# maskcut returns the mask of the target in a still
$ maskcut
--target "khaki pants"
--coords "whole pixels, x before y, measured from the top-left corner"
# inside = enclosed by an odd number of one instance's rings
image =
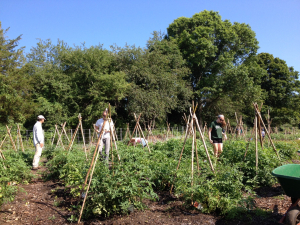
[[[107,163],[109,159],[110,143],[110,137],[106,137],[108,138],[103,138],[101,142],[100,141],[99,151],[101,155],[103,158],[104,159],[105,159]],[[104,145],[105,147],[105,155],[102,154],[102,151]]]
[[[35,149],[36,150],[33,161],[33,165],[34,169],[36,167],[38,167],[40,158],[42,153],[42,147],[40,147],[40,144],[36,144]]]

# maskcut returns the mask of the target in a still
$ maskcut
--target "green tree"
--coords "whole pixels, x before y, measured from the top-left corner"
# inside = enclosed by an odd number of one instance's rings
[[[0,24],[0,123],[4,124],[17,122],[22,124],[32,113],[34,108],[34,104],[30,100],[31,93],[32,87],[30,83],[31,79],[27,73],[27,67],[22,66],[24,63],[23,48],[17,49],[18,43],[21,38],[21,35],[14,39],[8,39],[5,35],[9,29],[9,28],[5,30],[1,29],[1,22]]]
[[[185,62],[182,57],[179,49],[174,41],[163,40],[162,36],[159,32],[154,32],[153,37],[148,42],[147,49],[136,48],[127,46],[125,49],[121,49],[115,50],[117,56],[116,61],[117,66],[119,69],[127,74],[127,80],[131,85],[131,90],[126,100],[126,105],[127,113],[131,115],[134,113],[142,113],[141,121],[146,126],[151,124],[155,126],[155,121],[165,120],[167,116],[173,110],[181,111],[186,109],[187,104],[191,94],[190,88],[188,84],[185,80],[188,79],[189,69],[185,66]]]
[[[239,91],[242,95],[239,101],[247,95],[247,91],[253,87],[253,80],[249,79],[248,71],[242,72],[239,66],[248,61],[256,54],[258,47],[258,42],[255,37],[255,32],[251,30],[250,25],[235,22],[233,25],[229,20],[222,20],[220,15],[216,12],[206,10],[196,14],[191,18],[181,17],[175,20],[167,29],[168,34],[166,38],[171,41],[175,40],[188,66],[191,70],[190,81],[193,88],[194,97],[199,103],[199,108],[200,112],[215,108],[213,112],[208,112],[214,114],[223,112],[218,105],[219,99],[228,99],[223,105],[231,103],[233,100],[228,101],[231,97],[232,92],[231,89],[237,87],[237,84],[232,83],[231,80],[237,80],[243,82],[250,86],[239,86]],[[256,96],[260,94],[259,87],[254,87],[259,92],[254,95],[252,93],[251,96]],[[237,79],[233,76],[239,76]]]
[[[271,113],[271,117],[273,117],[273,125],[281,125],[287,123],[298,124],[300,119],[299,108],[299,104],[296,103],[299,102],[299,90],[300,86],[299,77],[299,72],[295,71],[293,67],[288,67],[285,61],[278,58],[274,58],[273,54],[265,53],[261,53],[257,55],[257,63],[265,72],[260,82],[262,89],[266,91],[267,95],[265,103],[264,109],[270,109]]]
[[[124,73],[115,71],[112,65],[114,56],[109,51],[102,49],[102,46],[94,46],[87,48],[83,46],[79,46],[71,48],[60,40],[57,45],[53,45],[50,40],[46,41],[40,41],[36,47],[31,49],[31,53],[27,55],[32,75],[35,79],[34,88],[35,86],[35,100],[39,106],[39,112],[45,114],[49,119],[47,126],[52,126],[56,123],[61,123],[66,120],[69,126],[76,126],[78,122],[77,116],[80,112],[83,117],[85,126],[90,126],[102,115],[102,111],[107,107],[108,103],[115,105],[125,96],[130,84],[126,83]]]

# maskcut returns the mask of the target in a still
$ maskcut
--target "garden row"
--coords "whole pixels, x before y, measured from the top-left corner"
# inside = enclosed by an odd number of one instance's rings
[[[272,148],[265,148],[259,151],[259,163],[258,168],[256,172],[254,143],[250,143],[246,158],[243,160],[247,145],[244,141],[225,142],[224,151],[219,161],[213,158],[211,145],[209,150],[215,165],[215,175],[211,170],[207,161],[203,145],[198,142],[199,172],[195,163],[193,185],[191,185],[192,178],[191,173],[191,140],[188,140],[182,159],[179,170],[175,172],[182,147],[182,140],[171,140],[151,146],[151,153],[142,148],[128,147],[120,142],[118,148],[121,159],[120,164],[115,155],[112,168],[109,169],[107,165],[99,160],[96,166],[84,212],[84,218],[97,215],[108,216],[118,213],[127,213],[134,208],[139,209],[145,208],[144,199],[156,200],[159,191],[169,191],[174,184],[174,195],[184,201],[189,208],[195,200],[201,204],[203,213],[217,212],[230,217],[238,210],[249,210],[248,206],[254,193],[253,189],[260,186],[268,186],[276,183],[276,179],[271,175],[271,171],[283,163],[290,163],[292,159],[296,159],[297,143],[276,142],[276,146],[283,162],[279,161]],[[90,160],[86,161],[83,149],[74,149],[68,154],[64,151],[59,149],[47,152],[48,161],[47,165],[49,170],[48,178],[60,180],[65,185],[67,192],[72,194],[75,200],[81,199],[80,192],[87,172],[89,168]],[[82,205],[78,203],[77,210]]]
[[[146,208],[144,199],[156,200],[160,191],[170,191],[172,184],[174,185],[173,194],[184,201],[189,208],[194,201],[201,204],[203,212],[208,213],[215,212],[231,217],[235,216],[237,211],[248,210],[256,187],[272,185],[277,181],[271,174],[272,170],[284,163],[290,163],[291,159],[297,159],[296,151],[298,147],[295,142],[277,142],[276,146],[283,162],[279,161],[272,148],[259,149],[259,163],[258,168],[256,172],[254,143],[250,143],[246,158],[243,160],[247,145],[246,141],[227,141],[224,145],[224,151],[218,162],[213,156],[211,146],[208,147],[215,166],[215,175],[211,170],[207,161],[203,145],[198,142],[199,168],[198,172],[195,156],[193,183],[191,186],[191,140],[188,140],[182,158],[179,170],[176,171],[182,145],[182,140],[172,139],[163,143],[159,142],[151,147],[151,153],[140,147],[128,147],[122,143],[118,143],[118,150],[122,160],[119,164],[116,156],[111,168],[98,159],[84,211],[84,218],[101,215],[106,216],[121,213],[127,213],[132,210]],[[64,184],[66,194],[71,194],[74,199],[74,208],[80,209],[82,199],[80,192],[89,168],[92,152],[90,152],[87,162],[83,149],[75,146],[68,154],[63,149],[47,149],[43,154],[48,158],[48,171],[46,175],[47,179],[58,180]],[[17,186],[10,184],[22,182],[30,182],[32,178],[30,171],[31,164],[34,152],[30,151],[21,152],[5,151],[6,160],[1,162],[0,173],[0,202],[12,200],[17,190]]]

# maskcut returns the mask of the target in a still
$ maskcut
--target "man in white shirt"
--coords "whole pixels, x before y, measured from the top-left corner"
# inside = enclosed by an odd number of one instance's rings
[[[42,123],[44,123],[45,119],[46,118],[42,115],[40,115],[37,117],[37,121],[35,124],[33,128],[33,142],[36,150],[33,161],[33,170],[37,170],[38,168],[39,161],[42,153],[42,150],[44,146],[44,134],[42,128]]]
[[[104,121],[106,121],[104,127],[103,133],[102,140],[100,143],[99,148],[100,153],[107,163],[109,159],[110,142],[110,138],[113,127],[113,122],[114,121],[110,120],[110,125],[107,117],[107,111],[104,111],[103,114],[103,118],[98,119],[95,125],[96,131],[98,134],[99,136],[100,134],[100,132],[104,123]],[[105,155],[102,154],[103,145],[105,145]]]

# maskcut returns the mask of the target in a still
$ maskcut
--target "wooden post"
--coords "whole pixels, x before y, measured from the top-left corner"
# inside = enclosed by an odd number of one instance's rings
[[[74,140],[80,125],[81,124],[81,120],[79,120],[79,122],[73,135],[69,143],[68,148],[68,153],[72,147]]]
[[[198,129],[200,133],[200,136],[202,140],[205,150],[207,157],[209,161],[210,166],[213,172],[215,172],[212,164],[211,159],[209,155],[209,153],[206,145],[205,140],[200,128],[197,117],[196,116],[194,112],[194,114],[190,116],[192,116],[192,118],[194,118]],[[191,113],[191,109],[190,108],[190,113]]]
[[[57,130],[58,136],[58,140],[55,148],[57,148],[60,142],[61,144],[63,149],[65,150],[63,143],[61,139],[62,133],[63,135],[63,129],[59,135],[59,132],[58,127],[59,126],[55,125],[55,129]],[[65,125],[64,123],[63,126]]]
[[[10,130],[6,124],[6,126],[7,132],[10,138],[10,140],[12,144],[14,150],[17,151],[15,144],[11,135]]]
[[[4,142],[8,136],[8,133],[6,133],[6,134],[0,145],[0,149],[1,149],[3,144],[4,144]],[[12,127],[11,125],[11,128],[8,130],[11,131]]]
[[[256,161],[256,172],[258,169],[258,142],[257,137],[258,139],[257,131],[258,133],[257,127],[258,123],[257,125],[258,120],[257,119],[257,115],[255,115],[255,147]]]
[[[280,157],[273,142],[269,133],[268,130],[267,130],[265,125],[260,114],[260,113],[257,108],[257,104],[255,104],[253,103],[255,109],[257,113],[259,119],[260,119],[263,126],[267,134],[269,139],[276,154],[279,160],[280,160]]]
[[[87,155],[85,142],[85,138],[83,130],[82,122],[82,118],[80,113],[78,117],[80,121],[80,126],[83,140],[83,144],[86,158],[87,161]]]
[[[56,130],[57,125],[55,123],[55,130],[52,140],[51,146],[53,146],[53,145],[55,138],[56,132],[57,128]]]
[[[150,148],[148,144],[147,140],[146,140],[141,127],[138,120],[137,119],[135,112],[134,115],[135,119],[137,122],[138,128],[140,131],[142,135],[142,136],[144,139],[148,149],[149,153],[151,153]]]
[[[185,137],[183,145],[180,156],[176,170],[176,174],[178,170],[180,165],[181,160],[185,146],[188,135],[189,125],[189,123],[190,115],[187,120],[186,127]],[[171,193],[173,188],[173,183],[170,190],[170,194]]]
[[[21,134],[20,129],[20,127],[18,123],[17,126],[18,130],[18,134],[20,141],[22,150],[24,153],[24,148]]]

